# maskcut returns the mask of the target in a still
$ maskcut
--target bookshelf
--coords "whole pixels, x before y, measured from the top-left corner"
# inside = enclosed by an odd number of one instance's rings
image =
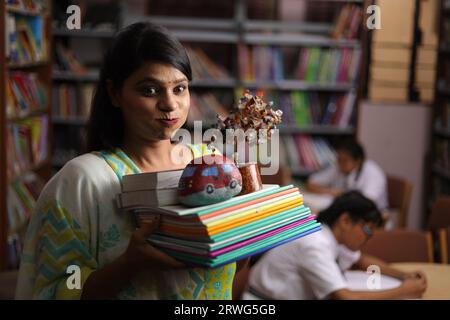
[[[322,115],[315,115],[314,121],[300,125],[294,122],[285,121],[284,125],[279,128],[282,139],[300,135],[302,139],[312,137],[311,147],[322,153],[323,149],[318,145],[336,141],[343,137],[355,135],[357,128],[358,101],[362,95],[366,77],[367,33],[361,20],[359,29],[353,37],[338,37],[334,38],[330,36],[335,26],[332,20],[322,21],[288,21],[278,17],[261,18],[252,16],[251,1],[240,0],[234,1],[232,15],[227,18],[217,18],[215,12],[208,16],[183,16],[186,12],[191,13],[196,11],[183,8],[170,13],[161,9],[155,2],[149,0],[146,16],[125,16],[123,25],[145,20],[164,25],[185,45],[197,48],[205,48],[204,52],[218,64],[225,67],[229,72],[229,79],[224,80],[211,78],[204,79],[195,77],[190,87],[193,95],[203,92],[212,92],[234,96],[234,100],[229,103],[224,103],[218,99],[224,107],[230,107],[243,88],[256,91],[260,89],[264,90],[266,98],[275,102],[275,106],[282,106],[281,99],[285,99],[296,92],[301,92],[304,99],[318,99],[315,109],[324,108]],[[346,81],[321,81],[285,75],[298,66],[292,62],[302,51],[316,47],[321,56],[327,52],[340,54],[344,49],[353,52],[357,50],[360,54],[360,63],[356,68],[352,78]],[[282,69],[282,74],[277,77],[259,77],[254,74],[246,78],[242,56],[253,56],[249,59],[258,60],[257,55],[253,51],[264,51],[264,47],[269,51],[280,51],[281,61],[277,67]],[[319,119],[326,114],[327,103],[352,93],[350,117],[339,125],[338,119],[323,121]],[[365,9],[373,1],[346,1],[334,0],[309,1],[305,3],[321,3],[334,6],[336,15],[345,5],[352,5],[360,9],[360,19],[365,15]],[[208,45],[228,47],[233,56],[231,63],[208,51]],[[310,168],[288,164],[294,177],[304,178],[316,171],[318,167]],[[285,147],[286,159],[291,153],[291,147],[299,146],[297,142],[290,141],[290,147]],[[215,121],[205,112],[199,118],[206,119],[206,124]],[[269,54],[268,65],[278,59],[276,54]],[[295,118],[295,111],[292,117],[284,109],[285,119]],[[263,70],[265,64],[260,64],[256,69]],[[195,66],[196,59],[191,59],[191,64]],[[307,102],[309,107],[314,104]],[[187,128],[193,128],[188,123]],[[263,72],[269,74],[271,70]],[[333,60],[333,54],[329,54]],[[332,150],[330,145],[327,149]],[[290,56],[291,61],[286,57]]]
[[[430,137],[431,137],[430,147],[431,149],[429,169],[429,184],[428,205],[430,207],[436,197],[442,194],[450,195],[450,72],[450,51],[448,50],[450,43],[450,3],[445,0],[440,0],[439,35],[439,46],[437,56],[437,68],[435,85],[433,112]]]
[[[35,201],[45,181],[50,178],[51,170],[50,156],[52,131],[48,124],[51,119],[51,102],[49,98],[51,93],[51,58],[49,52],[51,41],[50,15],[51,1],[9,1],[1,0],[0,5],[0,88],[0,137],[0,212],[0,270],[16,268],[22,240]]]
[[[85,146],[85,136],[90,104],[95,84],[99,77],[99,69],[103,53],[117,31],[119,18],[116,13],[120,7],[118,1],[111,0],[101,3],[85,4],[82,26],[81,30],[67,30],[65,23],[65,8],[72,3],[68,1],[60,1],[54,4],[52,14],[53,19],[52,32],[55,44],[52,49],[54,64],[52,75],[52,99],[53,103],[52,122],[54,142],[53,155],[51,162],[53,172],[57,171],[68,161],[84,152]],[[89,59],[85,52],[98,53],[94,59]],[[103,12],[97,16],[95,12]]]

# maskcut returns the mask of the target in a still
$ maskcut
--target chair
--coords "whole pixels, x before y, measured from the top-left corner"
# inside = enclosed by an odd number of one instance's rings
[[[439,243],[441,262],[445,264],[446,264],[450,262],[450,227],[446,227],[448,228],[441,228],[438,235],[439,239]]]
[[[428,221],[428,229],[435,231],[440,229],[445,228],[450,226],[450,196],[438,196],[431,209],[431,212]]]
[[[372,237],[363,247],[361,251],[379,258],[389,263],[400,262],[434,262],[431,232],[427,232],[407,230],[387,230],[377,229]]]
[[[410,200],[412,189],[412,185],[407,181],[399,177],[393,176],[387,176],[387,187],[389,207],[391,212],[393,211],[397,213],[396,223],[395,227],[400,228],[406,228],[408,209],[409,211]]]

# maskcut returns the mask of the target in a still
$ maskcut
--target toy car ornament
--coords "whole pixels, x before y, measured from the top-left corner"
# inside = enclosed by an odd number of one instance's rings
[[[197,159],[192,160],[185,168],[180,179],[178,187],[178,193],[179,201],[184,205],[193,207],[212,204],[227,200],[240,193],[242,189],[242,178],[239,170],[233,161],[222,155],[216,154],[204,155],[201,160]]]

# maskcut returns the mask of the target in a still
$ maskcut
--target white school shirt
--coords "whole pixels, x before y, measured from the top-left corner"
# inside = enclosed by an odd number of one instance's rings
[[[345,192],[346,191],[356,190],[361,192],[365,196],[375,202],[379,210],[383,210],[388,208],[387,191],[387,180],[386,176],[380,167],[373,160],[364,160],[359,176],[357,178],[358,170],[354,170],[347,176],[340,172],[336,165],[333,165],[325,169],[310,176],[309,181],[313,183],[332,188],[340,189]]]
[[[361,255],[360,251],[352,251],[337,242],[329,227],[323,224],[323,230],[295,240],[271,250],[262,257],[251,269],[249,279],[250,293],[258,293],[260,297],[274,299],[299,300],[324,299],[337,290],[348,288],[343,272],[359,260]],[[253,295],[246,293],[244,299]]]

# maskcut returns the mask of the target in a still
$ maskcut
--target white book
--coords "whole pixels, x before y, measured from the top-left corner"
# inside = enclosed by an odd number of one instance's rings
[[[169,189],[145,190],[140,190],[131,192],[127,192],[118,194],[118,206],[121,208],[150,207],[158,207],[162,206],[175,205],[179,203],[178,198],[178,192],[177,188],[173,188]]]
[[[183,172],[183,170],[168,170],[170,171],[165,171],[146,173],[133,174],[124,176],[122,182],[122,192],[130,192],[144,190],[162,189],[166,189],[177,188],[180,179]]]

